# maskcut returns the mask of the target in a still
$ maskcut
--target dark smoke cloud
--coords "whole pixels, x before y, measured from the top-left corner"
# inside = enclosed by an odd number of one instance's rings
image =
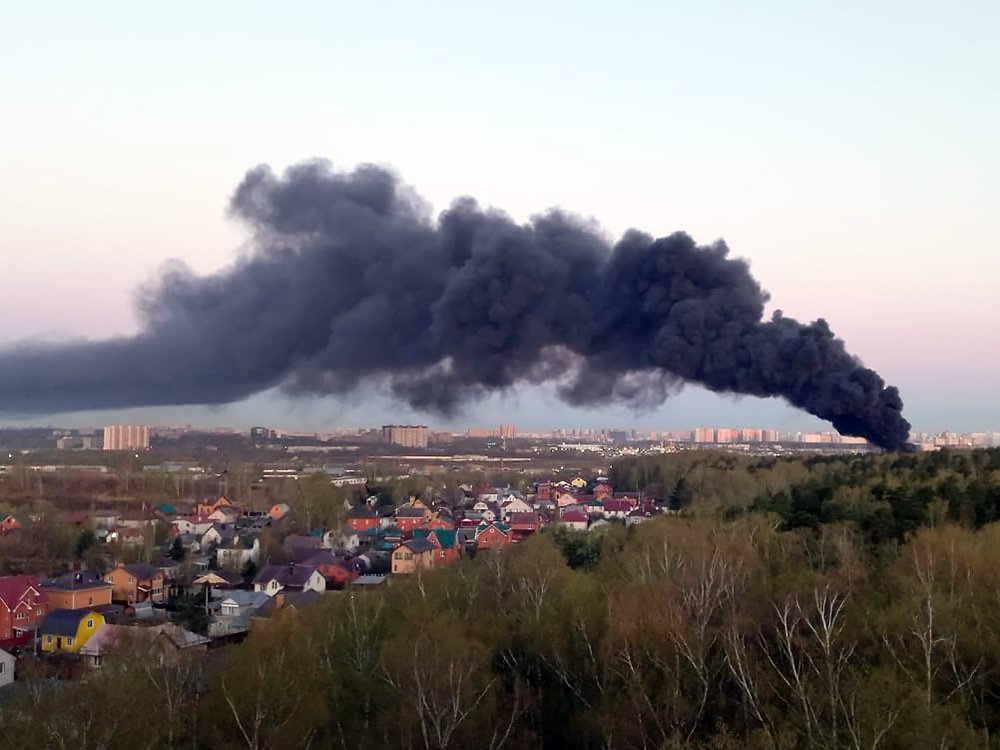
[[[362,383],[383,382],[415,408],[449,415],[465,402],[524,382],[556,381],[562,399],[578,406],[623,401],[641,409],[656,406],[681,382],[695,382],[715,391],[781,398],[833,424],[841,433],[862,436],[887,449],[904,448],[908,433],[898,392],[848,353],[823,320],[804,325],[779,315],[762,323],[767,296],[742,260],[730,258],[723,242],[701,247],[683,233],[657,239],[633,230],[612,247],[593,226],[555,210],[521,225],[464,197],[434,221],[422,201],[385,169],[367,165],[343,174],[317,161],[292,167],[279,179],[264,165],[249,172],[232,197],[231,212],[253,228],[252,251],[225,271],[203,278],[174,266],[141,298],[142,334],[98,343],[19,347],[0,352],[0,411],[23,414],[164,404],[227,403],[277,385],[293,394],[346,394]]]

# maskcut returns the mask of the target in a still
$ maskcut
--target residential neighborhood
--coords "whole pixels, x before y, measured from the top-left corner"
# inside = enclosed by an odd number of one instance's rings
[[[382,494],[359,491],[333,514],[342,520],[331,527],[305,527],[293,512],[295,501],[270,503],[264,510],[250,509],[232,495],[109,508],[63,516],[63,526],[78,534],[78,558],[63,560],[59,569],[38,569],[0,578],[0,685],[15,679],[20,659],[53,660],[64,677],[69,663],[76,669],[97,668],[130,633],[163,638],[181,648],[210,651],[240,641],[259,623],[281,610],[308,607],[327,598],[389,585],[397,576],[413,576],[479,555],[495,554],[538,533],[598,531],[610,523],[634,524],[668,510],[663,501],[643,500],[636,494],[615,492],[606,476],[536,480],[526,488],[460,483],[447,492],[431,489],[390,504]],[[0,530],[11,541],[45,520],[27,511],[4,516]]]

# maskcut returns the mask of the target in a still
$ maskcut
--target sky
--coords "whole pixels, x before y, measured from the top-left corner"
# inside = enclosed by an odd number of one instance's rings
[[[996,42],[1000,5],[995,2],[709,2],[350,3],[330,2],[20,3],[5,10],[0,36],[0,342],[102,338],[137,331],[134,298],[171,258],[206,274],[231,264],[248,237],[225,213],[229,196],[247,169],[264,162],[278,170],[307,158],[325,157],[341,168],[371,162],[390,166],[439,210],[466,193],[521,220],[554,205],[597,220],[612,237],[633,226],[658,236],[684,229],[701,243],[723,238],[771,294],[771,306],[803,321],[823,317],[856,355],[898,387],[915,430],[1000,430],[998,323],[1000,319],[1000,46]],[[176,407],[0,420],[9,424],[97,425],[119,421],[240,426],[259,424],[309,430],[410,420],[457,428],[513,422],[522,427],[631,427],[658,429],[750,424],[788,429],[822,429],[824,423],[774,400],[723,397],[690,386],[651,414],[624,409],[573,410],[544,390],[527,390],[477,403],[451,423],[412,413],[377,393],[295,402],[273,393],[223,407]]]

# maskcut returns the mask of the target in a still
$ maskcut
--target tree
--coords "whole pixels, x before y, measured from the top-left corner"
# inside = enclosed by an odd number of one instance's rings
[[[186,552],[181,538],[179,536],[174,538],[169,551],[169,557],[175,561],[180,561],[184,559]]]

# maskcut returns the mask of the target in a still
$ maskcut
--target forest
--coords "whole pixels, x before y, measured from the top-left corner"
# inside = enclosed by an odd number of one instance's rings
[[[614,486],[669,498],[676,512],[629,528],[615,524],[589,534],[547,531],[513,547],[403,579],[382,590],[330,593],[313,607],[283,610],[256,624],[244,643],[192,658],[127,646],[82,682],[30,680],[20,695],[0,706],[0,746],[14,748],[403,748],[711,748],[850,749],[1000,748],[1000,450],[773,459],[697,452],[621,460],[611,469]]]

